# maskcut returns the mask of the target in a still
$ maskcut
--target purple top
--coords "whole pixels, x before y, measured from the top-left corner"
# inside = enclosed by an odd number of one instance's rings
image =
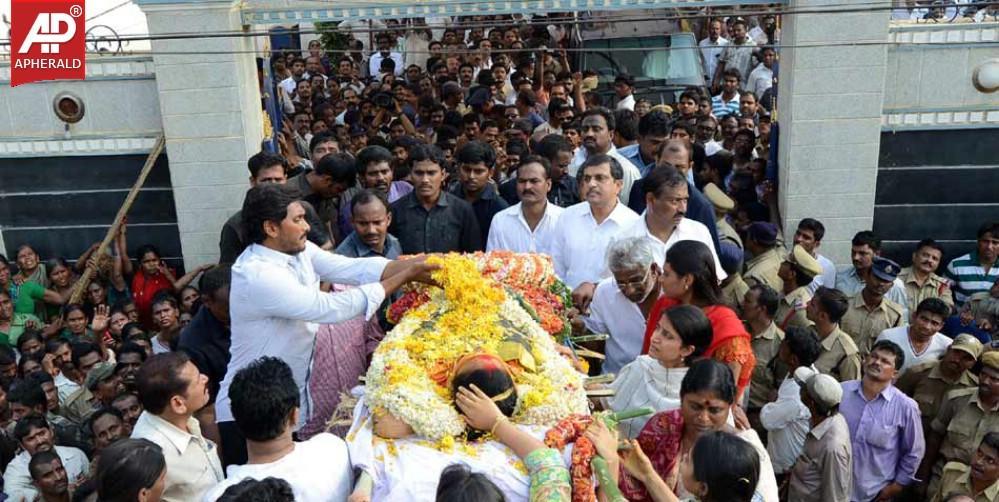
[[[873,500],[881,490],[891,482],[907,485],[915,481],[914,477],[925,451],[924,438],[918,405],[913,400],[890,384],[875,399],[868,401],[862,391],[861,379],[842,383],[843,395],[839,410],[846,420],[850,432],[853,454],[853,473],[851,502],[867,502]]]

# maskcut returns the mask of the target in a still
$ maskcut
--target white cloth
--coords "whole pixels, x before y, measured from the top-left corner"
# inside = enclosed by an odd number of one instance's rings
[[[373,479],[372,502],[419,501],[435,500],[440,473],[448,466],[454,463],[465,464],[474,472],[483,474],[491,480],[503,494],[507,501],[527,501],[529,493],[529,477],[513,466],[518,461],[511,450],[495,441],[471,443],[466,447],[457,447],[450,453],[441,452],[420,437],[396,439],[390,443],[373,435],[371,417],[362,397],[354,410],[354,420],[347,437],[352,466],[369,474]],[[541,440],[548,428],[543,426],[516,426]],[[563,460],[568,468],[571,448],[567,448],[563,453]],[[364,391],[359,388],[355,388],[355,393]]]
[[[900,375],[913,366],[927,362],[939,360],[947,350],[954,340],[938,332],[933,335],[928,345],[922,353],[917,354],[914,349],[909,338],[909,325],[883,330],[878,336],[876,341],[888,340],[899,346],[904,354],[904,362],[899,371]]]
[[[795,381],[792,375],[788,375],[780,385],[776,401],[764,405],[760,412],[760,420],[762,424],[769,432],[767,450],[772,459],[774,471],[779,474],[789,471],[802,451],[806,437],[810,429],[810,411],[801,401],[799,384]],[[819,372],[812,366],[813,371]]]
[[[486,251],[498,250],[507,250],[520,253],[537,253],[551,255],[554,245],[553,241],[558,222],[565,209],[550,203],[546,204],[544,215],[532,232],[523,214],[522,203],[518,203],[495,214],[491,223],[487,240]]]
[[[622,188],[618,198],[626,205],[629,203],[631,189],[634,182],[641,178],[641,174],[637,167],[629,160],[618,152],[616,147],[612,144],[606,154],[614,158],[621,166],[623,171]],[[571,176],[575,177],[580,166],[585,162],[589,155],[586,149],[582,147],[577,149],[571,162],[568,171]]]
[[[61,371],[54,379],[54,383],[57,388],[60,404],[65,403],[71,395],[81,389],[80,385],[67,378]]]
[[[689,368],[666,368],[649,355],[640,355],[637,359],[623,367],[611,385],[616,394],[610,399],[610,408],[616,411],[620,411],[649,406],[657,413],[680,408],[681,402],[679,393],[682,381]],[[622,421],[619,426],[620,433],[630,439],[636,438],[652,415]]]
[[[273,477],[287,481],[291,486],[297,502],[344,502],[352,491],[352,471],[346,443],[337,436],[327,433],[320,433],[303,442],[296,442],[293,451],[282,458],[270,463],[262,464],[230,465],[228,469],[226,480],[208,492],[204,498],[204,502],[214,502],[229,487],[249,478],[260,480],[269,477]]]
[[[22,450],[10,461],[3,474],[4,493],[10,498],[6,499],[11,502],[33,502],[39,494],[34,485],[28,469],[30,457],[26,451]],[[61,460],[70,484],[76,483],[78,479],[88,474],[90,466],[87,456],[80,450],[76,448],[54,445],[55,451]]]
[[[729,44],[728,40],[720,36],[717,41],[712,42],[710,37],[702,40],[699,43],[700,50],[703,58],[705,72],[709,82],[714,78],[719,58],[725,46]]]
[[[591,331],[597,333],[606,333],[610,335],[606,342],[605,353],[606,359],[602,366],[602,373],[616,373],[640,355],[644,339],[646,320],[639,306],[629,300],[621,291],[613,277],[607,277],[598,283],[591,302],[589,315],[583,318],[586,327]]]
[[[289,76],[279,82],[279,86],[284,90],[287,96],[292,96],[295,91],[297,86],[297,82],[293,76]]]
[[[705,151],[706,156],[711,156],[724,149],[721,143],[715,140],[711,140],[703,144]]]
[[[747,90],[753,92],[757,99],[758,100],[766,90],[771,88],[773,83],[773,74],[772,70],[766,67],[763,63],[759,63],[752,71],[748,78]]]
[[[190,432],[186,432],[156,415],[144,410],[139,417],[131,434],[131,438],[144,438],[160,446],[166,461],[167,472],[162,500],[166,502],[187,502],[200,500],[202,496],[225,478],[221,464],[218,450],[214,442],[203,437],[198,420],[189,417],[187,425]]]
[[[623,203],[618,202],[610,214],[603,222],[598,224],[591,213],[590,204],[584,201],[565,209],[556,228],[552,256],[557,274],[572,290],[584,282],[598,283],[602,278],[610,276],[606,262],[606,250],[613,237],[638,219],[638,215]]]
[[[619,100],[615,108],[617,110],[629,110],[634,111],[636,101],[633,94],[629,94],[629,95]]]
[[[282,358],[292,369],[296,384],[302,391],[301,424],[311,416],[307,384],[318,323],[336,323],[364,315],[367,319],[375,313],[385,297],[385,291],[378,282],[388,261],[383,258],[348,258],[325,251],[308,241],[305,251],[291,256],[255,243],[244,250],[233,266],[230,293],[231,336],[230,361],[217,398],[216,413],[218,422],[232,421],[228,390],[236,372],[260,357],[267,355]],[[362,286],[333,294],[322,292],[319,288],[320,281]]]
[[[664,266],[666,254],[671,247],[679,241],[692,240],[704,243],[710,250],[715,262],[717,276],[720,282],[728,276],[722,268],[709,231],[705,225],[697,221],[686,218],[681,220],[665,243],[649,231],[646,220],[649,212],[645,211],[641,216],[628,227],[616,235],[615,240],[633,237],[640,237],[645,238],[651,243],[655,259],[660,268]]]
[[[386,58],[379,52],[377,51],[371,54],[368,64],[369,64],[369,75],[378,75],[380,72],[380,68],[381,62]],[[395,75],[400,76],[403,74],[405,67],[402,55],[397,52],[390,52],[388,57],[395,61],[395,67],[394,71]]]
[[[813,294],[821,285],[832,289],[836,283],[836,266],[831,260],[821,254],[817,254],[816,259],[822,267],[822,273],[814,277],[812,282],[808,286],[809,293]]]

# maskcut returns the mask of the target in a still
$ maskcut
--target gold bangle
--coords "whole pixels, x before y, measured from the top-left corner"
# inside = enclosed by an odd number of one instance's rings
[[[494,436],[495,436],[495,432],[499,425],[504,422],[508,420],[507,419],[504,415],[500,415],[496,420],[490,430],[490,434]]]

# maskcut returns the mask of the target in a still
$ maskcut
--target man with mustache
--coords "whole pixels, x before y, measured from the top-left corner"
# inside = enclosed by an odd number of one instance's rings
[[[937,298],[929,298],[920,303],[912,315],[909,325],[888,329],[879,334],[877,340],[890,340],[902,347],[906,355],[906,363],[901,370],[903,374],[911,367],[922,363],[939,360],[953,342],[951,338],[939,332],[950,312],[950,307]]]
[[[231,332],[230,359],[216,402],[216,415],[226,464],[244,463],[246,458],[245,439],[241,437],[231,412],[228,391],[233,374],[263,355],[279,356],[291,366],[302,394],[302,424],[310,417],[312,408],[308,392],[307,378],[319,323],[335,323],[361,316],[370,319],[387,296],[412,279],[428,281],[431,267],[421,258],[402,261],[390,261],[381,257],[349,258],[326,252],[307,239],[310,228],[305,217],[305,209],[298,199],[298,191],[288,185],[266,184],[250,189],[243,207],[243,215],[251,245],[240,255],[233,266],[229,298],[230,328]],[[320,290],[319,281],[360,285],[354,288],[331,295]],[[468,207],[468,213],[474,225],[474,217]],[[139,388],[142,381],[140,369]]]
[[[954,390],[978,387],[978,377],[971,372],[983,350],[982,344],[973,335],[963,334],[957,336],[939,361],[926,362],[909,368],[896,382],[896,387],[916,401],[920,408],[924,431],[929,432],[932,420],[936,417],[947,393]]]
[[[547,196],[552,187],[552,167],[548,160],[539,156],[527,156],[521,160],[514,180],[518,197],[520,202],[496,214],[488,235],[486,250],[504,249],[515,252],[552,254],[553,238],[560,217],[564,209],[548,201]]]
[[[394,175],[392,164],[395,159],[391,151],[381,145],[372,145],[362,149],[357,153],[356,162],[358,181],[362,189],[370,189],[382,194],[390,205],[413,190],[413,186],[404,181],[394,181]],[[352,187],[341,196],[345,198],[339,217],[341,230],[341,235],[349,235],[353,229],[351,221],[351,200],[358,192],[358,188]]]
[[[4,493],[13,501],[23,500],[32,501],[38,494],[32,482],[32,478],[29,472],[29,463],[32,456],[41,451],[53,451],[57,454],[66,470],[69,483],[74,483],[88,472],[89,464],[87,456],[79,449],[66,446],[58,446],[54,444],[54,434],[50,425],[41,415],[31,414],[18,421],[14,429],[14,437],[20,444],[22,451],[8,464],[3,476]]]
[[[710,231],[704,224],[686,217],[689,198],[689,189],[686,177],[675,167],[668,165],[659,165],[643,179],[643,195],[646,201],[646,209],[639,219],[619,234],[616,238],[639,237],[647,239],[652,245],[655,261],[661,268],[664,264],[667,251],[677,242],[684,240],[694,240],[702,242],[710,249],[715,262],[716,274],[720,280],[727,276],[720,264]]]
[[[397,259],[402,253],[402,249],[397,238],[389,234],[388,230],[392,220],[392,216],[389,210],[389,204],[383,193],[374,189],[367,189],[355,194],[349,205],[353,230],[336,250],[337,254],[349,257],[359,257],[380,256],[390,259]]]
[[[889,501],[900,495],[904,488],[920,478],[915,474],[925,449],[922,426],[916,402],[891,385],[904,363],[904,355],[900,347],[889,341],[881,341],[874,345],[864,362],[862,379],[842,383],[843,395],[840,410],[847,423],[850,433],[853,458],[853,472],[851,501]]]
[[[975,450],[984,436],[991,432],[999,431],[999,351],[988,351],[981,356],[982,369],[980,374],[978,387],[953,391],[947,395],[939,413],[931,424],[932,431],[928,434],[926,455],[917,474],[918,479],[929,480],[929,488],[926,493],[936,493],[944,466],[948,462],[966,462],[974,456]]]
[[[445,161],[442,150],[434,145],[417,144],[410,149],[409,156],[411,167],[410,178],[414,185],[414,190],[391,205],[392,220],[388,232],[397,237],[405,254],[460,252],[472,252],[484,249],[478,220],[471,205],[462,198],[442,190],[448,174],[444,169]]]
[[[619,233],[641,218],[617,199],[623,185],[624,170],[621,163],[611,155],[596,154],[585,159],[576,176],[582,194],[586,200],[570,207],[562,214],[555,235],[552,256],[557,275],[573,290],[573,302],[582,313],[586,313],[597,283],[610,275],[606,261],[606,251],[609,244]]]
[[[999,278],[999,221],[985,222],[977,231],[977,246],[975,250],[952,260],[948,265],[946,273],[952,287],[955,291],[955,299],[959,305],[968,302],[973,294],[981,292],[988,292],[992,286]]]
[[[896,262],[878,257],[873,260],[864,289],[854,295],[850,300],[848,309],[841,321],[841,329],[851,336],[862,354],[867,354],[872,343],[880,333],[890,328],[902,326],[906,321],[907,317],[902,306],[890,300],[886,295],[892,287],[900,268]]]
[[[964,461],[948,463],[944,468],[940,490],[934,495],[933,502],[956,500],[951,498],[944,498],[954,493],[964,494],[967,500],[974,502],[987,502],[999,499],[999,432],[990,432],[982,440],[969,464]]]
[[[954,306],[953,293],[946,278],[936,274],[941,262],[943,251],[942,246],[934,240],[927,238],[918,243],[912,255],[912,266],[903,269],[897,278],[903,282],[908,303],[907,307],[911,312],[924,300],[928,298],[939,298],[950,307]]]
[[[586,110],[582,116],[580,126],[583,147],[577,151],[569,168],[569,174],[575,175],[585,161],[590,157],[596,155],[606,155],[615,159],[621,167],[622,172],[621,187],[618,191],[617,197],[626,205],[628,204],[633,183],[642,176],[637,167],[617,150],[612,141],[616,124],[613,114],[605,108],[598,107]]]
[[[882,241],[873,231],[866,230],[856,233],[851,242],[851,256],[852,266],[841,267],[837,271],[835,277],[835,288],[852,297],[864,289],[867,277],[871,274],[873,261],[881,255]],[[886,294],[887,298],[904,308],[903,317],[908,318],[908,301],[904,284],[896,278]]]

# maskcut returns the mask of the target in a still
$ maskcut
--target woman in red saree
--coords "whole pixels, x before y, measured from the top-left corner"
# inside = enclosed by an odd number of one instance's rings
[[[715,359],[729,366],[736,377],[737,390],[736,403],[740,402],[751,377],[756,360],[752,350],[750,336],[735,312],[723,304],[719,284],[715,271],[714,258],[706,244],[696,241],[679,241],[668,250],[660,282],[662,296],[652,308],[646,328],[642,353],[648,353],[650,340],[662,311],[677,305],[693,305],[701,308],[711,323],[713,332],[712,341],[705,353],[706,357]]]

